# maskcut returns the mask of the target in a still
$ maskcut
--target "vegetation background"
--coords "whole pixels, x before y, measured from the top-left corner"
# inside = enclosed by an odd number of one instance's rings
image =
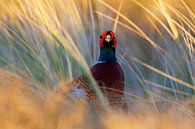
[[[1,0],[0,5],[0,90],[0,125],[5,129],[10,128],[14,129],[55,128],[129,128],[135,129],[138,128],[163,128],[161,129],[174,128],[189,129],[193,128],[194,113],[195,107],[194,95],[195,75],[195,59],[194,55],[195,31],[195,2],[191,0],[95,0]],[[117,111],[112,111],[99,115],[92,114],[87,107],[85,103],[80,102],[73,102],[66,98],[62,99],[54,96],[53,93],[58,87],[62,86],[66,87],[66,83],[72,80],[88,70],[97,60],[99,53],[99,37],[104,30],[113,30],[116,34],[116,38],[118,42],[117,53],[118,62],[120,63],[125,73],[125,96],[129,109],[128,115]]]

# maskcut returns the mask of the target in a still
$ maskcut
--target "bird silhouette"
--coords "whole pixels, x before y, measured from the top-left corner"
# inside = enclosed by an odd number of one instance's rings
[[[114,32],[110,31],[104,31],[100,37],[99,41],[100,51],[100,55],[98,60],[95,65],[90,68],[90,71],[98,86],[101,90],[103,94],[107,99],[111,107],[119,108],[127,110],[127,106],[124,97],[124,73],[121,67],[117,61],[116,55],[117,41],[116,41]],[[75,98],[82,98],[86,99],[90,103],[95,101],[96,99],[97,101],[97,97],[94,90],[93,89],[90,85],[85,76],[81,75],[73,81],[72,81],[70,85],[71,85],[70,91],[71,95]],[[64,92],[60,89],[59,88],[58,92],[60,91],[62,93]]]

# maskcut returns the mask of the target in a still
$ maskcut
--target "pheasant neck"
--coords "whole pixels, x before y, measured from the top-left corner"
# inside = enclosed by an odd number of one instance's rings
[[[110,61],[116,61],[117,60],[115,54],[115,48],[101,48],[100,51],[100,55],[98,61],[104,61],[102,62],[107,61],[105,62]]]

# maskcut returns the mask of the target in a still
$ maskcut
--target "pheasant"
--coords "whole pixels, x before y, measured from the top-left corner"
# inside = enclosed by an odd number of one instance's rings
[[[115,53],[117,45],[117,41],[116,41],[114,32],[110,31],[106,31],[104,32],[103,32],[99,39],[100,53],[99,59],[93,67],[91,67],[90,71],[97,84],[108,101],[111,107],[115,107],[127,110],[127,106],[125,101],[124,98],[124,74],[122,69],[117,60]],[[89,84],[85,76],[80,76],[71,83],[71,89],[70,91],[72,96],[74,96],[79,97],[77,98],[83,97],[89,101],[87,102],[92,102],[97,99],[95,92],[93,90]]]

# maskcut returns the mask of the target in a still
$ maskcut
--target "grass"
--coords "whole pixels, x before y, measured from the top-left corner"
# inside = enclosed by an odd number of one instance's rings
[[[0,75],[0,92],[1,108],[0,113],[1,125],[5,128],[92,128],[153,128],[192,128],[194,117],[194,86],[195,77],[194,46],[195,40],[194,36],[195,20],[195,2],[188,0],[172,0],[168,1],[158,0],[142,0],[138,1],[134,0],[116,0],[114,3],[110,0],[83,0],[79,1],[73,0],[69,1],[63,0],[35,0],[31,1],[27,0],[3,0],[0,4],[0,66],[1,70]],[[117,53],[118,61],[121,65],[125,73],[125,95],[129,110],[129,114],[124,114],[119,111],[109,111],[103,114],[92,114],[86,103],[80,102],[71,102],[67,96],[63,99],[53,96],[53,92],[60,86],[66,86],[66,83],[72,80],[82,74],[86,74],[97,94],[101,98],[102,104],[105,108],[108,108],[105,102],[102,94],[97,87],[88,70],[97,60],[99,53],[99,47],[98,42],[101,32],[107,30],[112,30],[116,33],[116,37],[118,42]]]

